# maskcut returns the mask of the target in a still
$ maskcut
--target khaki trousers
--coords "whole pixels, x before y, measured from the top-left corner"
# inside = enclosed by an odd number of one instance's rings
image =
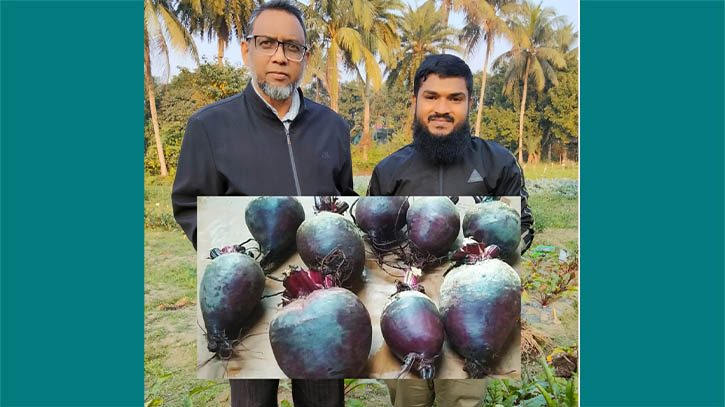
[[[431,407],[435,399],[438,407],[482,407],[485,396],[487,383],[486,379],[463,379],[459,380],[449,379],[422,380],[418,379],[402,379],[400,380],[384,380],[389,390],[391,401],[394,407]]]

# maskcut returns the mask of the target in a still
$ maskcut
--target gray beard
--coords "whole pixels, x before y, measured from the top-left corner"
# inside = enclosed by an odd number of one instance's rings
[[[266,82],[257,82],[262,92],[269,97],[274,100],[286,100],[291,97],[292,93],[296,88],[295,84],[291,84],[284,86],[273,86]]]
[[[257,83],[258,87],[262,92],[264,94],[273,100],[286,100],[290,98],[295,90],[301,82],[305,72],[305,67],[304,67],[298,80],[286,86],[274,86],[266,82],[261,82],[257,79],[258,77],[253,67],[249,66],[253,78],[254,78]]]

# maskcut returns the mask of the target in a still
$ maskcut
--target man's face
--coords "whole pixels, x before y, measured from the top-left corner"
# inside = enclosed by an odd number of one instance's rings
[[[266,55],[257,48],[254,39],[242,42],[242,54],[244,62],[250,69],[253,77],[256,81],[260,90],[272,99],[281,100],[288,99],[301,81],[307,57],[306,53],[301,61],[297,62],[288,59],[284,54],[283,45],[279,45],[274,55]],[[292,14],[279,10],[265,10],[256,17],[250,35],[265,36],[281,41],[291,41],[301,45],[305,44],[303,30],[298,20]]]
[[[472,102],[469,98],[465,80],[460,77],[451,77],[443,78],[435,74],[430,74],[421,84],[417,95],[413,96],[412,101],[415,108],[415,120],[434,136],[447,136],[455,130],[462,128],[468,120],[468,113]]]

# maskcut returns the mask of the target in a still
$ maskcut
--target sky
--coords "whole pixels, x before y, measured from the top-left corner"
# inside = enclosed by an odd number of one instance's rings
[[[579,0],[541,0],[543,7],[553,8],[558,15],[566,16],[567,20],[573,24],[576,31],[580,31],[579,24]],[[192,58],[171,50],[169,58],[170,64],[170,78],[179,73],[179,65],[193,70],[195,64]],[[209,41],[195,36],[198,51],[200,59],[205,58],[211,62],[216,62],[217,46],[216,40]],[[461,56],[468,64],[474,73],[482,69],[484,61],[485,46],[483,43],[467,56]],[[239,42],[235,37],[225,52],[225,60],[235,67],[243,66]],[[500,38],[494,42],[494,49],[489,62],[489,69],[497,56],[508,50],[511,44]],[[464,24],[464,14],[459,12],[450,14],[449,25],[458,28],[462,28]],[[162,65],[159,57],[152,56],[152,75],[160,76],[162,72]],[[343,80],[351,80],[353,76],[341,71]],[[411,6],[416,7],[416,0],[403,0]],[[418,0],[418,4],[422,4],[424,0]]]

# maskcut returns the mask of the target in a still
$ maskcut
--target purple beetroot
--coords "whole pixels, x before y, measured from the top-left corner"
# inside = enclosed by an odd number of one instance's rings
[[[232,357],[234,344],[239,338],[246,321],[260,302],[264,287],[265,277],[261,268],[250,255],[235,253],[227,253],[217,257],[207,266],[201,281],[199,295],[199,301],[206,329],[206,335],[209,351],[224,359]]]
[[[260,247],[261,253],[260,266],[267,272],[274,270],[295,252],[296,231],[305,219],[305,214],[302,205],[293,197],[258,197],[250,202],[245,211],[245,221],[250,232]]]
[[[405,363],[398,377],[412,369],[419,372],[422,379],[432,379],[435,375],[435,363],[440,354],[444,340],[444,327],[438,309],[431,299],[425,295],[422,286],[417,285],[415,280],[409,283],[397,283],[397,291],[384,306],[380,320],[382,334],[386,343],[396,357]]]
[[[365,262],[365,248],[363,240],[354,224],[349,220],[338,214],[329,212],[321,212],[304,221],[298,230],[296,238],[298,252],[303,262],[309,267],[319,271],[326,275],[332,275],[336,280],[336,286],[349,287],[360,278]]]
[[[357,226],[363,231],[370,242],[373,249],[378,253],[384,253],[399,245],[404,240],[404,236],[403,230],[406,225],[406,218],[409,205],[407,197],[393,196],[374,196],[372,197],[361,197],[354,205],[354,220]]]
[[[275,359],[284,373],[291,378],[318,379],[337,379],[358,377],[366,364],[372,343],[372,329],[369,313],[355,295],[347,289],[334,287],[335,282],[330,274],[326,276],[314,270],[306,271],[296,267],[284,281],[283,308],[269,325],[269,337]]]
[[[516,264],[520,258],[519,244],[521,234],[520,217],[517,211],[508,205],[500,201],[492,201],[477,204],[466,212],[463,221],[463,235],[472,238],[485,245],[497,245],[500,249],[499,258],[511,265]]]
[[[448,197],[426,197],[415,201],[409,207],[407,214],[408,238],[419,255],[437,257],[445,255],[455,241],[460,231],[460,219],[458,210]]]
[[[452,348],[465,359],[464,369],[471,378],[482,378],[489,373],[501,351],[505,349],[509,339],[520,318],[521,284],[519,276],[513,268],[503,261],[491,257],[496,255],[497,246],[488,246],[484,257],[469,255],[465,263],[450,270],[446,275],[440,290],[439,304],[447,336]]]

